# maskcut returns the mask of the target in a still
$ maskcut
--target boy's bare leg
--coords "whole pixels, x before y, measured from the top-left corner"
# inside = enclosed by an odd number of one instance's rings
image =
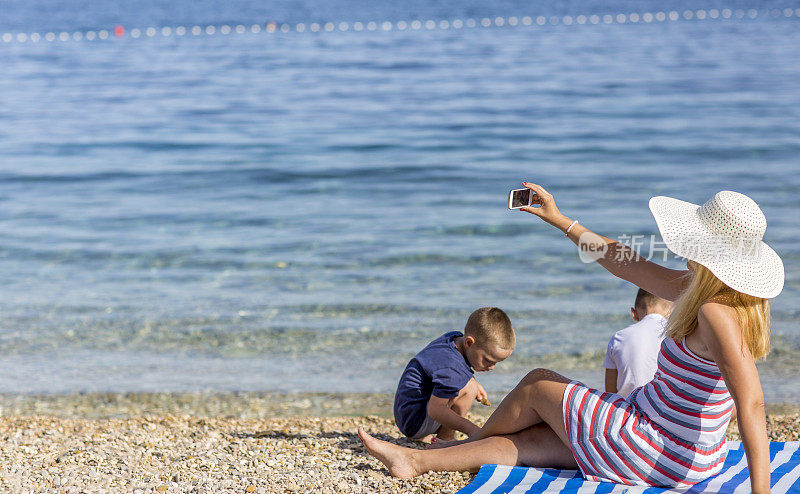
[[[435,436],[435,441],[433,436],[430,443],[432,445],[438,442],[446,442],[455,441],[455,435],[456,431],[445,426],[441,426]]]
[[[460,391],[458,396],[454,398],[450,401],[449,408],[462,417],[466,417],[467,412],[469,411],[477,396],[476,390],[469,386],[467,386]],[[442,425],[437,432],[437,439],[443,441],[451,441],[455,440],[455,436],[456,430],[447,427]]]
[[[443,449],[416,450],[395,445],[375,438],[366,433],[363,429],[359,429],[358,434],[367,451],[384,464],[391,475],[401,478],[411,478],[429,471],[477,471],[482,464],[491,463],[507,465],[522,465],[561,468],[577,468],[571,449],[563,443],[556,433],[545,424],[540,424],[515,434],[492,437]]]

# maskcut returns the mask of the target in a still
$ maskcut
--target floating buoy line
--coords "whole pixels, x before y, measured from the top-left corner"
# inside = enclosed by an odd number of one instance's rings
[[[783,18],[800,18],[800,7],[768,10],[744,9],[710,9],[632,13],[551,16],[491,17],[444,20],[423,20],[333,22],[289,23],[268,22],[261,24],[169,26],[138,28],[128,28],[120,24],[110,29],[33,33],[3,33],[0,38],[5,43],[28,43],[109,40],[129,37],[133,39],[161,37],[196,37],[200,36],[257,34],[264,33],[374,31],[403,31],[463,29],[524,26],[649,23],[685,21],[698,21],[722,19],[756,19],[760,17]]]

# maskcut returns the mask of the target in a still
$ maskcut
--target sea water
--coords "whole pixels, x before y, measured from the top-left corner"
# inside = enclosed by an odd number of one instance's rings
[[[610,335],[628,324],[636,287],[578,259],[576,249],[560,232],[531,215],[506,209],[507,192],[525,180],[545,185],[563,212],[604,236],[661,240],[647,206],[649,197],[662,194],[701,204],[722,188],[747,193],[762,206],[769,223],[765,239],[784,259],[787,286],[773,304],[774,353],[760,368],[768,402],[800,403],[800,246],[800,20],[791,2],[675,2],[678,21],[630,22],[628,14],[662,11],[659,2],[407,2],[370,1],[306,2],[204,1],[91,3],[4,1],[0,32],[14,35],[0,46],[0,393],[47,393],[155,391],[391,392],[406,361],[436,335],[462,328],[471,310],[496,305],[509,312],[519,337],[514,355],[480,380],[493,391],[508,390],[527,370],[544,365],[599,386],[602,382],[601,360]],[[109,29],[124,27],[123,38],[20,43],[18,34]],[[436,20],[435,29],[340,31],[339,22]],[[161,26],[247,25],[246,34],[161,36]],[[685,9],[756,10],[757,16],[700,18]],[[439,20],[487,18],[493,26],[442,30]],[[331,32],[296,32],[296,23],[338,26]],[[614,16],[611,24],[574,21],[593,14]],[[508,26],[508,17],[532,16],[532,25]],[[130,37],[131,29],[159,28],[155,36]],[[265,32],[270,21],[290,26],[290,32]],[[681,267],[679,259],[659,260],[670,267]]]

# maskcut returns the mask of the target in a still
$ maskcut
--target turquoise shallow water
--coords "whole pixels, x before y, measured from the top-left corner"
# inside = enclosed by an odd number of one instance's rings
[[[785,260],[787,287],[773,305],[777,353],[761,367],[768,401],[800,403],[800,304],[798,193],[800,189],[800,20],[771,15],[776,3],[733,4],[766,12],[755,19],[421,31],[300,33],[0,45],[0,267],[4,288],[0,303],[0,393],[64,393],[78,391],[390,391],[406,360],[430,339],[462,325],[473,308],[494,304],[509,311],[520,335],[517,352],[485,381],[495,389],[507,389],[529,368],[544,364],[598,385],[600,357],[610,334],[624,326],[635,289],[594,266],[581,264],[570,242],[533,217],[505,210],[506,193],[525,179],[544,184],[555,194],[563,211],[605,235],[657,234],[646,200],[661,193],[700,203],[722,188],[748,193],[763,207],[769,223],[766,239]],[[116,11],[74,8],[37,17],[35,3],[16,6],[0,23],[3,32],[177,23],[398,19],[509,15],[550,15],[657,11],[658,5],[572,3],[554,6],[507,2],[489,7],[470,2],[397,6],[386,3],[275,4],[269,13],[254,3],[138,6],[121,3]]]

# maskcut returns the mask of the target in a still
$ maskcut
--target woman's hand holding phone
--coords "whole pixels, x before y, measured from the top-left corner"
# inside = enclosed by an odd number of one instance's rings
[[[552,225],[556,224],[559,218],[563,217],[558,208],[552,195],[539,185],[523,181],[523,185],[534,193],[531,202],[532,206],[519,208],[521,210],[536,215]]]

